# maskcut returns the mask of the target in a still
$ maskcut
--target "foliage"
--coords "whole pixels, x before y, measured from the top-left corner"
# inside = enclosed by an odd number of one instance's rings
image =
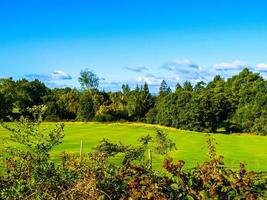
[[[65,88],[63,89],[56,89],[50,90],[48,94],[41,99],[43,99],[43,103],[47,106],[46,119],[46,120],[50,121],[54,121],[54,120],[58,121],[63,120],[72,120],[76,119],[79,105],[80,97],[79,92],[70,88]]]
[[[78,80],[81,85],[83,89],[94,89],[98,88],[99,84],[99,79],[96,74],[91,71],[87,70],[89,69],[85,69],[81,71],[80,76],[78,79]]]
[[[48,93],[48,90],[44,83],[43,83],[36,79],[36,80],[29,82],[28,80],[24,79],[20,80],[18,80],[16,84],[17,86],[16,90],[17,98],[16,105],[21,113],[23,114],[27,114],[28,112],[28,108],[33,106],[36,105],[40,105],[43,103],[42,98],[44,96]]]
[[[129,117],[131,120],[142,121],[146,114],[149,110],[151,108],[154,106],[154,98],[153,100],[151,93],[150,95],[149,89],[147,84],[146,84],[140,88],[138,86],[132,91],[128,94],[126,107]]]
[[[266,124],[267,102],[267,81],[264,81],[258,78],[258,79],[253,78],[252,80],[249,80],[254,83],[248,84],[251,82],[245,83],[247,84],[242,87],[241,87],[239,91],[240,95],[239,103],[236,111],[231,119],[232,122],[239,125],[241,129],[245,132],[255,132],[259,134],[265,135],[267,134],[266,129]]]
[[[106,154],[109,156],[114,156],[120,153],[124,154],[123,162],[121,163],[126,164],[132,162],[133,160],[144,161],[144,163],[148,163],[151,168],[151,157],[146,158],[146,154],[147,152],[150,156],[152,152],[153,152],[157,154],[164,155],[166,156],[169,152],[177,148],[175,144],[172,140],[168,138],[168,135],[161,130],[157,129],[155,131],[155,136],[153,137],[149,135],[139,138],[139,146],[125,145],[124,145],[120,142],[117,144],[115,144],[106,139],[103,139],[98,145],[95,149],[97,152]]]
[[[240,167],[238,171],[233,171],[225,167],[223,161],[223,156],[216,156],[216,150],[214,144],[214,140],[208,136],[207,142],[210,154],[211,160],[205,162],[191,171],[187,171],[183,170],[185,162],[181,160],[174,164],[171,159],[166,159],[164,162],[164,168],[172,175],[174,180],[173,184],[177,185],[179,198],[183,199],[187,198],[198,199],[263,199],[266,197],[267,181],[266,177],[257,174],[252,171],[248,172],[245,169],[245,164],[240,163]]]
[[[77,118],[82,121],[87,121],[92,120],[95,114],[94,105],[94,104],[91,92],[89,91],[85,91],[82,95],[80,99],[79,107],[77,113]]]
[[[6,121],[11,118],[18,119],[22,115],[32,117],[26,108],[43,104],[47,105],[46,121],[66,121],[70,120],[87,121],[99,121],[103,122],[116,121],[138,121],[164,125],[182,129],[206,132],[215,132],[219,129],[228,133],[235,132],[244,132],[255,133],[261,135],[266,135],[267,91],[267,81],[262,78],[258,73],[254,73],[246,69],[226,80],[217,75],[214,79],[207,84],[201,81],[193,85],[190,81],[185,81],[182,86],[178,82],[173,93],[164,79],[160,85],[158,95],[154,96],[150,93],[149,88],[147,84],[139,85],[132,89],[126,84],[122,85],[121,91],[107,92],[98,90],[99,83],[99,79],[95,73],[86,69],[81,72],[79,79],[83,90],[72,89],[67,87],[61,89],[57,88],[53,89],[49,89],[40,80],[29,81],[25,79],[15,81],[11,78],[0,80],[0,118]]]
[[[64,136],[63,130],[64,126],[63,124],[57,125],[54,129],[47,131],[40,126],[42,121],[42,116],[46,108],[45,106],[35,106],[28,111],[34,116],[34,122],[22,116],[15,127],[2,124],[3,127],[10,131],[9,140],[10,141],[18,145],[19,149],[13,146],[9,146],[4,150],[3,154],[8,156],[5,159],[6,175],[3,181],[6,182],[5,187],[1,189],[1,198],[24,198],[31,194],[36,192],[36,196],[41,195],[41,191],[46,192],[50,189],[46,187],[58,177],[54,162],[50,160],[50,153],[51,149],[61,143]],[[39,191],[35,191],[36,186]]]
[[[156,129],[156,135],[154,139],[152,140],[154,143],[155,144],[154,149],[155,152],[161,155],[167,155],[168,152],[174,149],[176,149],[176,145],[175,144],[172,140],[168,138],[167,134],[160,130],[161,129]]]
[[[167,95],[171,93],[171,89],[170,88],[167,84],[165,80],[163,80],[160,85],[159,92],[159,96],[162,97]]]
[[[10,79],[0,79],[0,119],[6,118],[6,117],[12,113],[13,105],[14,105],[17,98],[15,90],[16,90],[15,85],[15,83],[12,78],[8,78]]]
[[[253,172],[246,172],[244,164],[240,164],[240,169],[236,172],[225,167],[221,156],[217,156],[214,141],[209,135],[207,141],[211,156],[210,160],[190,170],[183,169],[186,162],[179,160],[175,165],[171,159],[166,159],[163,166],[167,174],[158,173],[141,163],[137,165],[134,161],[140,155],[132,153],[129,162],[119,165],[114,165],[109,161],[109,157],[115,155],[119,152],[124,152],[128,155],[127,151],[137,148],[120,144],[114,144],[104,139],[98,146],[101,152],[95,152],[84,155],[82,159],[74,155],[63,152],[61,158],[61,162],[57,164],[50,157],[50,152],[52,148],[61,143],[63,136],[63,125],[60,125],[47,133],[41,129],[42,115],[46,108],[40,105],[29,110],[35,118],[33,122],[25,118],[20,120],[15,127],[10,127],[4,126],[10,130],[10,140],[17,142],[22,145],[17,149],[6,148],[7,156],[5,159],[5,166],[6,173],[0,175],[0,199],[124,199],[156,199],[160,200],[175,199],[266,199],[267,184],[266,175]],[[162,152],[165,153],[173,144],[164,133],[158,131],[156,139],[148,135],[140,138],[140,147],[148,147],[153,140],[157,143],[159,142],[168,143]]]
[[[165,160],[164,164],[164,168],[173,176],[172,180],[176,180],[172,184],[176,185],[177,190],[177,194],[180,199],[248,199],[263,199],[267,196],[266,191],[267,184],[266,179],[262,176],[251,171],[247,172],[244,167],[245,165],[241,163],[239,171],[233,171],[225,167],[223,161],[223,157],[218,157],[206,162],[189,172],[183,170],[185,163],[181,160],[174,164],[173,164],[172,160]]]

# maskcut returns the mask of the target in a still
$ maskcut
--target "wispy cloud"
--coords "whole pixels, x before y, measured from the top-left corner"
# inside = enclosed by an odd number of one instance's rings
[[[26,74],[25,77],[31,80],[38,79],[44,82],[47,82],[59,80],[71,80],[72,78],[72,76],[65,72],[61,70],[54,70],[52,73],[48,74],[36,74],[38,73],[30,74]]]
[[[199,81],[208,81],[208,79],[214,74],[206,70],[202,69],[199,65],[194,63],[188,59],[184,59],[182,60],[169,61],[162,65],[161,68],[175,74],[175,75],[179,77],[179,82],[181,82],[181,83],[187,80],[193,82],[191,83],[195,83]]]
[[[127,66],[122,68],[124,69],[135,72],[142,72],[148,70],[148,68],[143,65],[137,65],[133,66]]]
[[[138,76],[135,81],[138,83],[142,84],[147,83],[149,86],[156,87],[160,86],[161,82],[164,80],[170,85],[168,86],[174,87],[180,80],[179,76],[175,75],[176,76],[166,76],[150,74],[149,74],[142,76]]]
[[[55,80],[55,79],[58,80],[71,80],[72,78],[72,76],[65,72],[60,70],[56,70],[52,72],[51,75],[52,79]]]
[[[105,90],[108,91],[119,91],[121,89],[122,85],[125,82],[119,81],[112,81],[102,80],[100,83],[100,88]]]
[[[47,87],[52,88],[62,88],[69,87],[73,88],[75,86],[71,85],[62,83],[63,84],[54,82],[50,81],[52,82],[47,82],[45,83]]]
[[[149,75],[140,76],[139,75],[136,79],[137,82],[142,84],[146,82],[147,84],[152,86],[156,86],[160,85],[160,84],[164,78],[163,77],[159,77],[151,74],[147,74]]]
[[[255,68],[255,70],[262,72],[267,72],[267,64],[263,63],[259,63],[261,64],[257,64]]]
[[[230,63],[226,62],[217,63],[213,65],[214,69],[219,70],[219,71],[222,70],[240,70],[244,68],[249,67],[249,65],[248,64],[237,59],[237,60],[234,61]]]
[[[115,86],[120,86],[124,83],[120,81],[104,81],[100,83],[106,86],[112,86],[110,85]]]
[[[161,67],[164,69],[169,70],[167,71],[171,71],[178,72],[176,71],[183,72],[184,72],[192,70],[199,69],[199,66],[198,65],[193,63],[190,60],[186,59],[182,59],[184,60],[179,60],[169,61],[162,65]]]
[[[39,74],[33,73],[35,74],[27,74],[24,76],[28,79],[32,80],[37,79],[41,81],[51,81],[51,76],[47,74]]]

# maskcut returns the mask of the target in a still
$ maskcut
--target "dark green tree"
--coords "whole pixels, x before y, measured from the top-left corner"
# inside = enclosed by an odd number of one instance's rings
[[[206,84],[202,81],[199,82],[198,81],[194,87],[194,91],[199,91],[204,89]]]
[[[193,91],[193,87],[191,83],[189,81],[185,81],[183,85],[183,89],[186,91],[192,92]]]
[[[91,71],[87,70],[89,69],[85,69],[80,72],[80,78],[79,76],[78,80],[81,85],[83,89],[97,89],[99,85],[99,79],[95,73]]]
[[[171,89],[170,88],[167,84],[165,80],[163,80],[160,85],[159,92],[159,96],[162,97],[167,95],[171,93]]]
[[[33,81],[29,81],[25,79],[21,79],[23,80],[18,80],[16,83],[16,89],[17,97],[16,106],[22,114],[27,114],[28,112],[28,108],[33,106],[35,105],[39,105],[43,104],[43,102],[42,97],[48,94],[48,89],[45,85],[45,84],[38,80],[37,79]]]
[[[80,101],[77,115],[77,119],[83,121],[89,121],[93,119],[95,115],[94,105],[92,95],[90,91],[84,91],[80,99]]]
[[[177,82],[175,89],[175,93],[177,93],[181,91],[182,90],[183,90],[182,86],[178,83]]]
[[[11,114],[12,114],[13,108],[16,106],[14,105],[17,98],[16,88],[16,84],[14,80],[11,78],[7,78],[9,79],[0,79],[0,119],[2,119]]]

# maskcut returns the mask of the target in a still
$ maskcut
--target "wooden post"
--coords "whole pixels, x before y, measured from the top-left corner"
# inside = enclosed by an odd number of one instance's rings
[[[82,161],[83,157],[83,140],[81,140],[80,147],[80,161]]]

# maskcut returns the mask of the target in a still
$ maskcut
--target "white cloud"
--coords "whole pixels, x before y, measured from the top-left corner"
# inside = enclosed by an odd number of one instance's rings
[[[149,69],[143,65],[137,65],[135,66],[127,66],[123,68],[130,71],[138,72],[141,72]]]
[[[163,80],[167,81],[167,83],[171,86],[175,86],[178,81],[179,83],[180,79],[178,76],[167,77],[154,75],[152,74],[148,74],[144,76],[139,76],[136,78],[136,82],[143,84],[146,82],[148,85],[155,86],[159,86]]]
[[[239,60],[235,60],[234,62],[230,63],[225,62],[214,64],[213,67],[217,70],[240,70],[244,68],[249,67],[249,65],[244,62],[243,62]]]
[[[256,65],[255,69],[261,72],[267,72],[267,64],[263,63],[259,63],[261,64]]]
[[[106,86],[112,86],[110,85],[115,86],[120,86],[124,83],[123,82],[117,81],[104,81],[100,83]]]
[[[162,68],[167,70],[170,71],[186,72],[190,70],[200,69],[198,65],[193,63],[190,60],[186,59],[182,59],[184,60],[179,60],[169,61],[162,65]]]
[[[63,71],[59,70],[56,70],[52,72],[51,75],[52,79],[61,80],[69,80],[73,78],[70,76],[70,75]]]
[[[138,76],[136,79],[137,82],[141,83],[145,83],[145,82],[149,85],[160,85],[160,83],[161,83],[163,79],[159,79],[154,77],[148,76]]]
[[[161,66],[164,69],[170,72],[172,77],[173,73],[174,74],[179,77],[179,82],[189,81],[193,83],[197,82],[201,80],[204,81],[208,81],[213,74],[214,74],[213,70],[209,69],[209,70],[202,68],[197,64],[195,64],[191,61],[188,59],[184,59],[182,60],[178,60],[166,62],[165,64]]]
[[[72,76],[63,71],[59,70],[54,70],[52,73],[46,74],[45,73],[41,74],[33,73],[35,74],[29,74],[23,75],[30,80],[38,79],[39,80],[45,82],[46,84],[50,83],[54,81],[58,81],[71,80],[72,78]]]
[[[54,82],[47,82],[45,83],[47,87],[52,88],[62,88],[69,87],[74,88],[74,86],[67,84],[61,84]]]

